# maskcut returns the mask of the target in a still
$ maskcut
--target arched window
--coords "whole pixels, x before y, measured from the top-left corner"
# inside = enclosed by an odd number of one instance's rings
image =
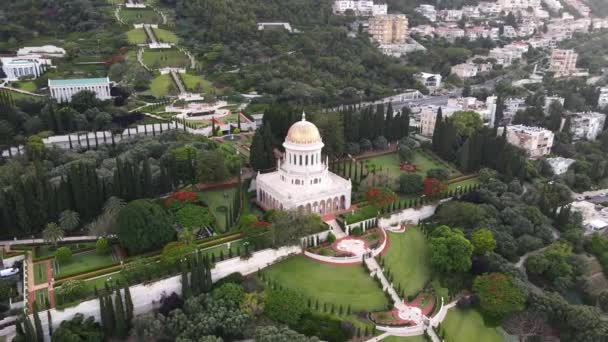
[[[308,155],[306,155],[305,158],[305,165],[308,165]]]
[[[299,158],[299,165],[302,165],[302,155],[300,155]]]

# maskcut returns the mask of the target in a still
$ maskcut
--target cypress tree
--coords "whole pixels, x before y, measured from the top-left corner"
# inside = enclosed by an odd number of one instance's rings
[[[53,334],[53,332],[52,319],[50,310],[47,310],[47,320],[48,324],[49,336],[52,336]]]
[[[127,329],[125,317],[124,307],[121,293],[120,289],[117,289],[115,299],[115,327],[116,337],[121,338],[125,338],[127,334]]]
[[[127,325],[127,327],[130,327],[132,323],[132,320],[134,316],[134,307],[129,287],[130,286],[126,285],[124,290],[125,294],[125,314]]]
[[[22,322],[21,318],[16,321],[16,333],[17,337],[21,337],[24,341],[25,339],[25,333],[23,329]]]
[[[26,342],[34,342],[38,341],[37,335],[33,325],[32,324],[31,320],[26,316],[24,320],[25,328],[25,338]]]
[[[181,278],[182,290],[182,295],[185,299],[186,298],[190,297],[190,289],[188,279],[188,274],[185,270],[183,271],[182,272]]]
[[[33,309],[33,314],[35,329],[36,338],[38,342],[44,342],[44,333],[39,315],[38,310],[39,312],[39,308],[37,302],[34,302]]]
[[[432,140],[432,147],[433,151],[437,153],[440,149],[442,139],[443,117],[442,113],[442,109],[443,108],[439,107],[436,115],[436,119]]]
[[[103,296],[98,297],[98,298],[100,306],[100,312],[101,324],[106,336],[109,336],[110,334],[108,330],[108,323],[107,321],[108,317],[105,298],[104,296]]]
[[[111,293],[109,293],[105,298],[105,304],[104,304],[107,315],[107,320],[106,318],[107,326],[108,326],[106,330],[107,332],[107,336],[114,336],[115,330],[115,319],[114,306]]]

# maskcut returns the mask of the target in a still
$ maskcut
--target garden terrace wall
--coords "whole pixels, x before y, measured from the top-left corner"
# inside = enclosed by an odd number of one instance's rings
[[[11,267],[17,262],[25,260],[26,253],[25,252],[21,252],[19,253],[11,254],[11,256],[6,257],[6,256],[2,258],[3,266],[6,267]]]
[[[368,229],[370,229],[377,226],[378,220],[375,216],[374,218],[372,218],[353,223],[344,225],[344,232],[348,235],[350,235],[353,229],[357,228],[361,228],[362,232],[364,232]]]
[[[301,247],[297,246],[291,246],[281,248],[276,250],[272,249],[268,249],[253,253],[251,258],[244,260],[238,257],[216,263],[216,265],[212,270],[212,280],[215,282],[233,273],[238,272],[244,275],[252,274],[283,259],[301,252]],[[174,292],[181,295],[181,275],[177,275],[150,283],[130,286],[130,291],[133,302],[135,315],[141,314],[151,311],[164,295],[168,295]],[[100,322],[99,299],[92,299],[78,304],[78,305],[61,310],[55,309],[50,309],[53,325],[56,329],[62,321],[69,320],[73,318],[77,313],[81,313],[86,317],[93,316],[96,321]],[[44,310],[39,313],[45,335],[45,341],[50,341],[48,334],[48,327],[47,314]]]
[[[391,215],[387,218],[380,218],[378,221],[378,227],[384,229],[388,229],[392,226],[398,225],[402,223],[411,224],[418,224],[422,220],[426,219],[434,215],[436,209],[438,205],[436,204],[432,204],[430,205],[426,205],[419,208],[414,208],[406,209]]]
[[[327,230],[325,231],[307,236],[300,239],[301,246],[305,247],[310,247],[319,245],[321,243],[326,241],[328,236],[331,231]]]

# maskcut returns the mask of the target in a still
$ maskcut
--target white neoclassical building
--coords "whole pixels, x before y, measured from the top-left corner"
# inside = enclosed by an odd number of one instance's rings
[[[87,90],[95,93],[97,98],[101,100],[106,100],[111,98],[110,89],[110,79],[106,77],[104,78],[72,79],[53,80],[49,79],[48,84],[51,95],[51,97],[61,103],[66,102],[70,102],[73,95],[81,91]]]
[[[11,81],[17,81],[25,77],[34,79],[39,77],[44,72],[45,66],[50,65],[50,60],[42,58],[38,56],[24,56],[20,57],[6,57],[0,58],[2,65],[2,69],[6,76],[6,80]]]
[[[277,171],[263,174],[258,173],[256,180],[257,201],[265,209],[279,209],[286,210],[295,209],[310,213],[327,214],[350,208],[351,204],[351,182],[329,171],[327,158],[323,158],[322,153],[323,143],[319,131],[315,125],[305,119],[304,113],[301,120],[292,125],[283,144],[285,151],[282,159],[277,162]]]

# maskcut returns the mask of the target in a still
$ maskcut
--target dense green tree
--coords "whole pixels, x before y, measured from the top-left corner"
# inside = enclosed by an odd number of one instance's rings
[[[202,183],[211,183],[225,180],[230,176],[223,154],[217,150],[213,150],[201,152],[197,158],[196,167],[197,180]]]
[[[123,208],[118,215],[116,222],[117,226],[117,235],[120,242],[128,249],[130,253],[136,254],[160,248],[169,241],[173,240],[176,234],[165,211],[159,206],[147,200],[137,200],[130,203]]]
[[[484,255],[493,251],[496,246],[496,242],[492,234],[492,232],[486,229],[479,229],[472,233],[470,240],[474,248],[475,253],[479,254]]]
[[[266,315],[275,321],[287,324],[294,327],[298,322],[303,314],[308,310],[307,308],[305,299],[299,293],[284,289],[273,289],[268,295],[265,310]]]
[[[446,226],[439,226],[432,231],[429,237],[429,244],[431,255],[431,263],[435,269],[443,273],[458,272],[467,272],[471,267],[471,258],[473,251],[473,247],[470,242],[466,239],[461,231],[451,229]]]
[[[305,335],[300,334],[286,327],[277,327],[268,325],[257,327],[255,334],[255,340],[259,342],[280,342],[284,341],[303,342],[316,342],[320,340],[315,337],[309,337]]]
[[[423,176],[416,174],[402,174],[399,178],[399,191],[404,194],[411,195],[419,194],[421,192],[423,184]]]
[[[526,298],[522,292],[507,275],[499,273],[491,273],[476,277],[473,286],[473,290],[480,299],[480,305],[483,311],[490,316],[495,318],[500,319],[511,313],[523,310]]]
[[[104,342],[104,335],[99,324],[95,322],[93,317],[84,318],[84,315],[78,313],[70,320],[62,321],[58,328],[53,332],[52,341],[62,342],[66,341],[83,342]]]
[[[467,137],[471,136],[476,130],[480,129],[483,125],[483,121],[479,113],[472,111],[458,111],[453,113],[450,119],[456,130],[456,131],[460,136]]]

